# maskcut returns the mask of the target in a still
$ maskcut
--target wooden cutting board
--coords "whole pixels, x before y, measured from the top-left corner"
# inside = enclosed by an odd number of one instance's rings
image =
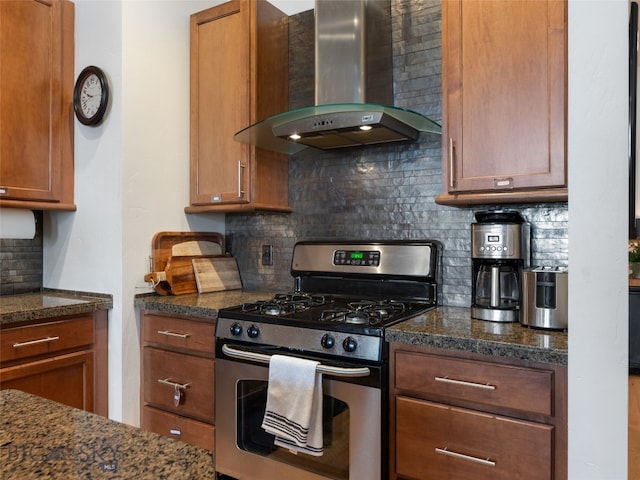
[[[192,261],[196,258],[211,258],[217,256],[223,256],[224,249],[223,236],[216,232],[158,232],[152,239],[152,258],[151,267],[153,271],[145,275],[144,280],[153,284],[156,292],[162,295],[178,295],[194,293],[198,292]]]
[[[213,258],[195,258],[192,260],[193,270],[195,274],[197,289],[199,293],[213,292],[218,291],[241,289],[242,285],[236,261],[234,257],[215,257]]]
[[[225,252],[223,235],[217,232],[192,232],[170,231],[163,231],[155,234],[152,240],[152,250],[151,254],[152,258],[151,271],[156,272],[164,271],[168,261],[173,256],[185,256],[221,254]],[[210,244],[216,244],[220,246],[219,251],[213,254],[212,249],[216,247]],[[199,248],[204,253],[199,253],[195,250]]]

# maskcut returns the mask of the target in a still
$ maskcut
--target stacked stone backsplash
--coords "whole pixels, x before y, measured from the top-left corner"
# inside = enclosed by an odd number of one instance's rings
[[[444,244],[442,293],[441,302],[446,305],[469,306],[471,301],[470,227],[476,211],[497,207],[493,205],[464,208],[441,206],[433,201],[442,189],[441,135],[422,134],[418,141],[330,152],[308,149],[291,157],[289,172],[289,198],[293,214],[226,215],[226,228],[229,249],[238,260],[244,287],[274,290],[290,290],[293,285],[290,268],[292,250],[296,241],[323,239],[438,239]],[[441,123],[441,0],[392,0],[395,106],[413,109]],[[505,205],[503,208],[518,209],[532,225],[532,264],[537,265],[568,265],[568,209],[566,203],[542,204]],[[308,11],[290,17],[290,38],[289,71],[290,109],[314,104],[314,64],[313,13]],[[271,244],[274,248],[274,266],[262,266],[260,261],[262,244]]]
[[[43,215],[42,211],[35,211],[36,223],[36,233],[34,239],[0,239],[0,295],[8,295],[38,291],[42,290],[43,266],[43,235],[42,231]]]

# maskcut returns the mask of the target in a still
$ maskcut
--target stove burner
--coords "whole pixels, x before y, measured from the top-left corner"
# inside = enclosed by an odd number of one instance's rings
[[[334,308],[323,310],[320,315],[320,320],[325,321],[329,321],[342,322],[350,324],[366,324],[374,326],[380,324],[393,316],[405,311],[405,304],[392,300],[384,300],[379,302],[367,300],[362,300],[347,303],[347,308]]]
[[[321,306],[331,302],[322,295],[313,295],[301,293],[294,293],[290,294],[276,294],[271,300],[263,300],[242,304],[242,311],[247,312],[258,312],[265,315],[276,316],[288,315],[306,310],[317,306]]]

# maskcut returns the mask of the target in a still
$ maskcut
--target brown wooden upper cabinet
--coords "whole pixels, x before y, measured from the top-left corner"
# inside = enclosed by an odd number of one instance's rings
[[[443,141],[443,194],[435,198],[437,203],[454,205],[567,200],[566,138],[567,20],[567,2],[563,0],[538,1],[484,0],[475,1],[448,0],[442,2]]]
[[[73,117],[72,101],[74,78],[74,3],[64,0],[1,0],[0,5],[0,55],[2,66],[0,70],[0,206],[17,207],[46,210],[74,210]]]
[[[185,208],[186,213],[249,211],[268,211],[289,212],[288,197],[288,156],[267,151],[234,141],[233,134],[253,123],[288,109],[288,20],[286,15],[264,0],[232,0],[191,16],[191,100],[190,205]]]

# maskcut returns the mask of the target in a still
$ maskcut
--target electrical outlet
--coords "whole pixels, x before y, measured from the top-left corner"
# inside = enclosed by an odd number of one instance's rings
[[[262,265],[266,266],[270,266],[273,265],[273,246],[271,245],[262,245]]]

